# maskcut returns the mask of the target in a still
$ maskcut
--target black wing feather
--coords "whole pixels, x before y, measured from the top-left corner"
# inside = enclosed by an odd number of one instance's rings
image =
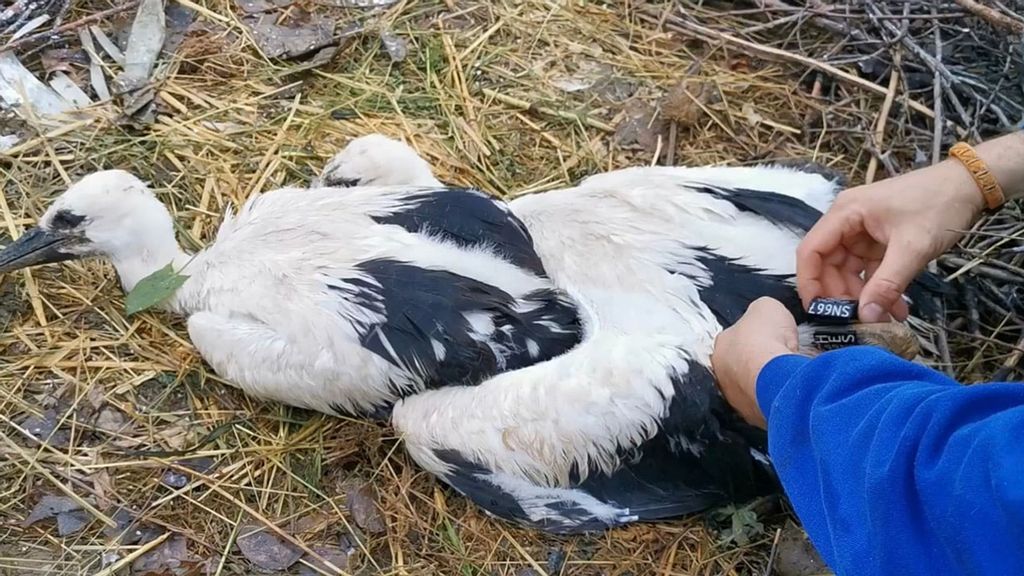
[[[524,224],[515,217],[501,201],[475,190],[463,188],[445,188],[433,190],[425,190],[408,195],[399,209],[371,217],[378,223],[399,226],[410,232],[436,235],[461,247],[493,246],[510,262],[543,277],[545,273],[541,260],[535,253],[532,238]]]
[[[370,303],[370,309],[386,316],[382,322],[359,326],[363,346],[391,363],[420,377],[426,386],[474,385],[503,370],[511,370],[554,357],[572,348],[581,340],[581,329],[576,309],[565,296],[554,290],[542,290],[526,295],[520,302],[499,288],[446,270],[430,269],[391,259],[377,259],[362,263],[356,267],[367,279],[351,277],[332,287],[352,301]],[[494,324],[494,332],[483,336],[474,329],[466,315],[476,312],[486,314]],[[536,355],[531,354],[528,339],[534,342]],[[440,358],[434,345],[439,345],[443,352]]]
[[[788,229],[801,236],[805,235],[823,215],[820,211],[799,199],[779,193],[738,188],[728,189],[704,185],[694,189],[731,203],[740,211],[758,215],[777,225]],[[942,314],[941,303],[935,301],[952,292],[947,283],[937,275],[924,271],[909,284],[907,291],[912,314],[926,320],[934,320]],[[770,285],[782,277],[776,276],[770,278],[757,269],[748,267],[748,272],[759,274],[767,280],[761,280],[748,276],[753,283],[760,283],[759,289],[769,290],[747,300],[747,304],[760,296],[771,296],[782,301],[792,313],[794,301],[802,314],[802,307],[791,297],[782,297],[784,289]],[[733,275],[740,270],[735,266],[731,266],[731,271],[723,270],[725,276]],[[790,289],[795,297],[795,289]]]

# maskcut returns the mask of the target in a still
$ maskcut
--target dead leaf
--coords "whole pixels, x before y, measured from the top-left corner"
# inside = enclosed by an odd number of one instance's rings
[[[98,416],[95,423],[96,427],[104,431],[112,433],[117,433],[123,431],[126,427],[127,421],[124,415],[118,410],[112,407],[107,407],[102,410]]]
[[[175,534],[158,546],[136,559],[132,564],[132,571],[134,575],[147,574],[163,574],[169,571],[174,572],[188,564],[196,563],[200,560],[189,553],[185,536]]]
[[[112,515],[107,515],[115,522],[116,526],[105,526],[103,530],[103,535],[109,539],[117,539],[121,545],[132,545],[140,541],[145,534],[141,528],[131,526],[135,523],[135,517],[128,509],[120,508]]]
[[[101,387],[97,386],[91,386],[86,395],[87,400],[94,410],[99,410],[106,402],[105,396]]]
[[[774,565],[775,573],[781,576],[815,576],[832,574],[831,570],[824,563],[804,532],[801,528],[788,522],[783,531],[778,544]]]
[[[310,24],[298,27],[289,27],[276,24],[276,15],[263,14],[257,17],[248,17],[242,20],[249,29],[256,43],[268,58],[297,58],[319,50],[333,42],[334,21],[323,17],[313,17]]]
[[[381,533],[386,531],[386,525],[377,504],[375,491],[369,484],[364,484],[349,491],[347,495],[347,502],[348,510],[359,527],[371,533]]]
[[[317,511],[300,518],[292,522],[290,526],[289,532],[293,534],[310,534],[318,530],[332,521],[332,515],[323,511]]]
[[[194,432],[186,422],[182,424],[175,424],[164,427],[155,435],[162,440],[169,450],[180,450],[185,448],[192,439]]]
[[[125,57],[123,51],[115,43],[102,29],[94,25],[88,27],[96,41],[108,56],[117,63],[123,66],[125,61]]]
[[[70,440],[70,434],[63,430],[58,430],[60,418],[57,412],[52,409],[48,409],[38,416],[30,416],[21,422],[19,425],[40,442],[48,444],[52,446],[63,447],[67,446]]]
[[[380,37],[383,47],[390,57],[392,62],[398,62],[402,61],[406,58],[408,51],[407,41],[390,31],[385,31],[380,32]]]
[[[109,473],[106,469],[100,469],[89,476],[92,481],[97,502],[100,507],[105,508],[112,504],[108,497],[114,492],[111,477]]]
[[[690,127],[697,123],[705,114],[701,104],[707,104],[711,93],[711,87],[706,81],[698,78],[686,78],[673,85],[662,98],[661,107],[666,119],[674,121],[681,127]]]
[[[657,113],[656,109],[648,104],[638,101],[628,103],[624,111],[626,117],[617,125],[613,139],[617,146],[627,149],[634,149],[639,148],[648,153],[652,153],[657,149],[659,136],[664,142],[666,134],[666,123]]]
[[[44,495],[37,503],[29,515],[22,523],[22,527],[28,527],[42,520],[52,518],[61,513],[63,513],[81,510],[81,505],[76,501],[70,498],[64,496]]]
[[[742,114],[751,126],[756,126],[764,121],[764,117],[756,111],[750,102],[745,102],[742,107]]]
[[[165,9],[166,27],[166,38],[163,44],[162,49],[165,54],[174,54],[182,43],[196,17],[195,11],[176,2],[170,2]]]
[[[243,555],[256,566],[262,569],[276,571],[285,570],[297,562],[299,558],[303,555],[302,551],[280,538],[263,525],[252,522],[247,522],[240,528],[237,540],[237,545]]]
[[[73,534],[79,531],[91,522],[92,518],[88,513],[83,510],[77,510],[73,511],[58,513],[56,517],[59,536],[65,536]]]
[[[306,555],[303,559],[303,563],[299,568],[298,573],[302,576],[312,576],[325,573],[330,574],[341,573],[338,570],[347,572],[349,567],[349,562],[351,554],[334,547],[319,546],[315,546],[311,549],[317,554],[336,568],[336,570],[332,569],[316,558],[310,555]],[[308,566],[311,565],[316,568]]]
[[[586,90],[594,86],[600,80],[610,74],[612,69],[609,65],[591,60],[584,60],[563,65],[567,72],[553,75],[549,81],[554,86],[566,92],[572,93]]]

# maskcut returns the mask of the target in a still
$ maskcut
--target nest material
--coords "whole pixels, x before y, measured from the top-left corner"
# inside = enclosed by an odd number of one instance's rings
[[[72,125],[58,126],[6,117],[3,127],[23,140],[3,158],[2,229],[10,236],[34,222],[48,201],[73,179],[98,168],[126,167],[149,181],[175,214],[182,243],[193,247],[211,240],[223,211],[262,189],[307,183],[329,156],[355,136],[374,131],[406,138],[433,164],[440,179],[507,196],[558,187],[610,168],[670,161],[688,165],[743,164],[804,158],[848,175],[853,184],[931,160],[935,91],[917,83],[910,50],[897,46],[857,10],[885,7],[898,28],[903,5],[870,2],[855,9],[775,7],[762,14],[746,3],[623,2],[559,5],[533,0],[512,3],[396,2],[376,12],[303,3],[320,16],[390,30],[408,40],[407,58],[393,63],[374,35],[353,36],[326,64],[267,61],[252,47],[239,10],[227,0],[193,0],[198,17],[157,89],[153,123],[139,127],[118,123],[117,103],[102,105]],[[123,299],[109,265],[87,261],[0,278],[0,544],[0,571],[70,574],[180,562],[173,568],[244,573],[252,569],[252,524],[272,531],[287,561],[296,546],[304,564],[343,551],[349,572],[393,574],[766,574],[781,517],[776,508],[759,509],[766,530],[738,540],[710,517],[624,528],[607,535],[554,539],[487,518],[413,465],[386,427],[331,418],[254,400],[227,386],[205,368],[178,320],[162,315],[123,316]],[[950,303],[951,315],[965,310],[967,321],[947,320],[948,352],[957,373],[988,377],[1014,355],[1021,332],[1013,292],[993,273],[1018,275],[1019,215],[1011,212],[984,222],[956,253],[943,265],[966,296]],[[990,76],[1005,65],[1012,37],[976,17],[956,39],[973,39],[970,72],[1005,115],[1011,115],[1012,80]],[[19,46],[27,66],[41,74],[43,49],[80,50],[75,28],[43,38]],[[827,18],[870,34],[877,67],[864,71],[864,50],[855,36],[840,41],[816,20],[837,9],[845,12]],[[45,495],[69,498],[76,508],[64,513],[64,537],[55,518],[24,524]],[[982,105],[967,121],[942,113],[960,128],[986,134],[999,127],[998,112]],[[682,95],[697,107],[662,110],[663,98],[681,80],[694,80]],[[75,4],[62,27],[112,8],[101,1]],[[927,22],[915,19],[907,29],[923,48]],[[79,81],[89,74],[78,59],[62,61]],[[355,497],[366,484],[375,486],[375,507]],[[939,143],[948,144],[958,128],[942,122]],[[113,36],[118,20],[91,20]],[[940,14],[960,10],[951,2],[936,2]]]

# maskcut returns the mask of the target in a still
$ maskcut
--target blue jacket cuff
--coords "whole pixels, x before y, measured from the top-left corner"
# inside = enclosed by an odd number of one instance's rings
[[[764,366],[758,376],[756,384],[756,391],[757,401],[766,421],[770,421],[770,413],[775,399],[782,389],[799,370],[812,359],[800,355],[790,354],[775,357]]]

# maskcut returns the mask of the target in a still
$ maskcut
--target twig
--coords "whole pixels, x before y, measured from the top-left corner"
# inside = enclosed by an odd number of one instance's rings
[[[941,158],[941,142],[943,130],[941,120],[943,114],[942,103],[942,86],[938,70],[934,72],[933,90],[934,110],[935,119],[933,129],[932,164],[936,164],[940,162]],[[936,61],[941,63],[942,59],[942,47],[941,30],[939,25],[935,24],[933,29],[934,33],[935,53]],[[937,13],[936,7],[932,6],[931,10],[933,14]]]
[[[933,102],[935,118],[933,123],[932,158],[932,164],[938,163],[941,159],[941,143],[943,130],[942,119],[943,115],[942,100],[942,84],[938,67],[933,73]],[[946,371],[950,376],[954,376],[949,341],[944,302],[939,296],[932,299],[936,305],[943,313],[939,315],[936,343],[940,357],[946,367]],[[938,65],[942,66],[942,43],[940,26],[937,22],[934,26],[935,59]],[[931,261],[927,267],[931,273],[935,274],[939,271],[936,262]],[[932,4],[931,13],[937,15],[937,8]]]
[[[884,140],[885,130],[888,119],[898,86],[900,66],[899,65],[901,58],[899,50],[897,50],[894,59],[889,80],[888,91],[879,114],[874,135],[874,145],[880,149]],[[873,183],[878,165],[878,157],[872,154],[865,178],[865,184]]]
[[[1016,369],[1024,355],[1024,335],[1022,335],[1014,347],[1014,351],[1010,355],[1004,362],[1002,367],[994,374],[992,379],[995,381],[1003,381]]]
[[[524,110],[531,111],[573,122],[579,122],[596,129],[611,133],[615,133],[615,128],[608,124],[596,119],[584,115],[561,111],[542,106],[500,93],[491,89],[483,88],[482,91],[487,96],[508,105]]]
[[[767,565],[764,572],[764,576],[770,576],[775,561],[782,532],[782,528],[777,528],[773,541]]]
[[[973,264],[970,269],[978,275],[987,277],[1000,282],[1015,284],[1019,284],[1024,283],[1024,277],[1009,271],[1002,270],[991,265],[983,264],[979,263],[975,265],[973,261],[958,256],[950,255],[944,255],[939,259],[943,264],[947,264],[953,267],[966,267]]]
[[[985,21],[994,27],[1012,32],[1018,34],[1024,34],[1024,23],[1014,19],[988,6],[983,5],[975,0],[953,0],[960,6],[971,13]]]
[[[175,533],[168,531],[150,541],[140,546],[125,556],[106,568],[96,573],[95,576],[109,576],[115,574],[123,568],[128,566],[138,558],[157,547]]]
[[[877,40],[869,37],[862,31],[851,27],[828,17],[824,14],[789,4],[781,0],[756,0],[755,4],[762,8],[770,8],[783,9],[796,12],[801,15],[806,13],[810,20],[822,28],[840,36],[846,38],[851,38],[866,45],[877,45],[881,43]]]
[[[877,94],[884,95],[888,93],[887,89],[872,82],[844,71],[824,62],[805,56],[779,49],[750,42],[685,20],[674,16],[666,26],[680,32],[689,32],[734,44],[769,57],[779,58],[799,63],[809,67],[826,73]],[[907,106],[929,118],[933,118],[934,114],[932,109],[913,99],[906,98]],[[640,14],[641,18],[650,21],[646,15]]]
[[[879,25],[894,35],[894,39],[898,38],[905,48],[915,55],[930,68],[937,73],[947,89],[950,100],[960,117],[961,121],[976,138],[980,139],[975,128],[971,127],[972,123],[968,114],[956,94],[954,87],[959,84],[958,80],[945,66],[917,44],[910,36],[902,34],[890,21],[876,20]],[[873,1],[868,0],[867,6],[870,15],[889,14],[884,9],[879,7]],[[933,111],[929,110],[929,115],[933,116]]]
[[[121,5],[110,9],[86,16],[82,18],[43,32],[27,36],[0,48],[0,53],[7,52],[45,37],[58,35],[64,32],[70,31],[93,22],[98,21],[131,9],[137,6],[142,0],[129,0]]]

